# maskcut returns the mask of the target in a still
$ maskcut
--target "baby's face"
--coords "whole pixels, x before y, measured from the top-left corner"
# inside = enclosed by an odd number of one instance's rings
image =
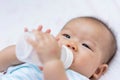
[[[62,46],[60,45],[65,45],[71,49],[73,53],[74,57],[74,60],[72,65],[71,65],[70,69],[72,69],[82,74],[87,76],[88,77],[89,77],[94,73],[97,68],[102,62],[102,48],[106,42],[104,39],[104,37],[106,37],[104,32],[106,31],[102,27],[97,24],[93,22],[89,22],[85,20],[79,20],[77,21],[73,21],[67,24],[61,31],[57,36],[59,45]]]

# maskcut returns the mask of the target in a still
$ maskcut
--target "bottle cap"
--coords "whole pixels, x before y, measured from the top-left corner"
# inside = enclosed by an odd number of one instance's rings
[[[65,69],[68,69],[71,65],[73,61],[73,54],[71,50],[67,47],[64,45],[63,44],[62,49],[61,53],[62,51],[61,55],[61,59],[63,62]]]

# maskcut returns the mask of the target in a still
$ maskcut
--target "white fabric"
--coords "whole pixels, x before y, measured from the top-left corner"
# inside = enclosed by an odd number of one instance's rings
[[[117,53],[115,57],[111,63],[109,68],[107,72],[100,80],[119,80],[120,66],[120,31],[119,27],[120,23],[120,0],[56,0],[18,0],[0,0],[0,29],[0,41],[9,40],[13,39],[15,42],[18,37],[23,31],[24,27],[26,26],[31,30],[32,28],[36,28],[39,24],[44,24],[42,25],[46,28],[44,30],[48,28],[51,28],[54,35],[56,35],[65,23],[70,19],[74,17],[81,16],[94,16],[98,17],[107,23],[113,29],[116,34],[118,43],[118,49]]]
[[[81,74],[71,70],[67,70],[66,73],[68,77],[68,80],[74,80],[72,79],[77,80],[89,80],[87,77]]]

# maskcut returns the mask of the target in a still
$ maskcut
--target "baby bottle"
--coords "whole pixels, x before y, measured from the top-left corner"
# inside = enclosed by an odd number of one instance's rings
[[[16,45],[16,55],[18,59],[19,60],[23,62],[31,63],[39,66],[43,66],[38,57],[36,52],[29,43],[27,43],[26,39],[29,37],[30,38],[34,40],[35,40],[35,37],[33,33],[31,32],[25,32],[18,40],[17,44]],[[73,61],[73,54],[71,50],[64,45],[63,45],[61,49],[61,61],[63,62],[65,69],[68,69],[71,65]]]

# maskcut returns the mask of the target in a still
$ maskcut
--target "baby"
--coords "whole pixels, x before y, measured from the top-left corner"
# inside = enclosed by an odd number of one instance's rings
[[[34,80],[43,80],[43,78],[40,77],[43,76],[45,80],[81,80],[80,77],[78,77],[82,75],[83,79],[86,80],[90,79],[91,80],[98,80],[106,71],[108,67],[108,64],[114,55],[117,49],[116,40],[114,35],[110,28],[104,23],[100,20],[96,18],[90,17],[78,17],[69,21],[63,28],[56,37],[54,37],[51,35],[50,35],[49,31],[43,32],[42,33],[41,28],[40,26],[37,30],[33,30],[33,34],[34,33],[37,40],[37,42],[30,39],[28,39],[28,43],[32,45],[35,50],[37,51],[38,55],[44,66],[42,70],[42,71],[36,66],[31,64],[24,63],[24,64],[17,66],[9,68],[6,74],[1,77],[5,80],[10,80],[9,77],[12,79],[18,80],[33,80],[33,79],[30,77],[34,75]],[[18,61],[15,55],[15,46],[11,46],[5,49],[0,52],[0,65],[1,71],[6,69],[8,66],[21,63],[22,62]],[[68,70],[65,70],[63,64],[60,59],[60,54],[61,46],[64,45],[68,47],[68,48],[72,50],[74,58],[74,60],[72,64]],[[6,55],[10,56],[6,58],[5,54]],[[15,79],[15,75],[17,75],[17,76]],[[6,75],[7,77],[9,79],[6,79]],[[18,74],[20,75],[18,77],[17,73]],[[4,63],[2,62],[3,60],[4,62]],[[42,73],[44,74],[42,75],[41,73]],[[18,72],[21,71],[20,73]]]

